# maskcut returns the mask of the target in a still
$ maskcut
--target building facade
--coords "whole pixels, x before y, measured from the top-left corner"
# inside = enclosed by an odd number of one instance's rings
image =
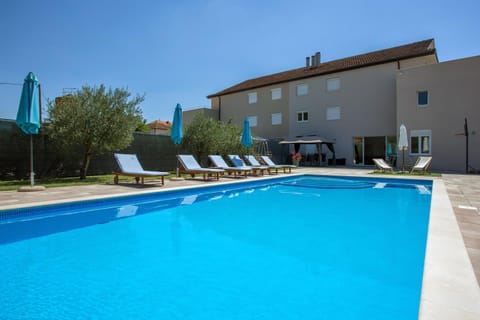
[[[409,148],[407,156],[410,163],[420,155],[433,156],[433,165],[435,169],[443,171],[464,171],[477,172],[480,168],[480,138],[479,134],[480,114],[480,56],[455,60],[399,72],[397,76],[397,109],[397,124],[402,123],[407,127],[409,142]],[[466,132],[468,136],[468,162],[467,159],[467,139]]]
[[[220,121],[231,119],[239,126],[245,117],[249,118],[253,134],[271,139],[281,140],[315,135],[335,143],[336,158],[342,158],[347,165],[373,165],[372,158],[386,158],[398,166],[397,137],[400,124],[411,125],[410,133],[413,137],[411,142],[418,144],[418,135],[430,132],[428,152],[419,153],[417,149],[407,150],[407,164],[411,164],[420,153],[434,156],[433,169],[458,171],[462,169],[457,160],[452,160],[433,135],[432,131],[438,131],[439,137],[446,134],[439,134],[449,126],[449,118],[444,116],[443,107],[425,108],[419,111],[415,100],[418,96],[428,94],[436,106],[454,98],[459,92],[465,100],[479,102],[472,86],[478,83],[479,68],[474,59],[460,68],[460,63],[439,63],[433,38],[410,44],[337,60],[321,63],[319,53],[307,58],[305,67],[245,81],[209,96],[211,100],[211,108],[218,111]],[[456,113],[460,118],[467,114],[480,120],[473,104],[463,103],[464,111]],[[463,87],[460,91],[443,89],[449,84]],[[326,151],[309,148],[302,151],[309,153],[322,153]],[[468,86],[454,79],[465,75]],[[472,68],[468,77],[464,71],[468,66]],[[473,159],[479,156],[472,154]]]

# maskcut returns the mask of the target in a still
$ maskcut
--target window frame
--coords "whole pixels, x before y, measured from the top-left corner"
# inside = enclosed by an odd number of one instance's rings
[[[340,120],[341,118],[341,107],[339,106],[331,106],[326,108],[326,119],[327,121],[331,121]],[[331,113],[329,118],[329,110],[338,110],[338,113],[333,114],[336,115],[338,114],[338,117],[331,117],[332,115]]]
[[[430,97],[429,96],[429,91],[427,90],[418,90],[417,93],[417,107],[424,108],[429,106]],[[420,104],[420,94],[422,94],[425,93],[426,95],[426,103],[424,104]]]
[[[258,116],[254,115],[250,116],[247,116],[247,119],[248,117],[250,127],[257,127],[258,125]]]
[[[411,130],[410,132],[409,143],[409,151],[410,155],[415,156],[427,156],[431,155],[432,145],[432,135],[431,130]],[[428,138],[428,152],[424,152],[423,149],[424,138]],[[416,144],[418,149],[416,153],[413,150],[413,142],[412,144],[413,138],[417,140]]]
[[[301,83],[296,85],[296,95],[299,96],[307,96],[309,93],[309,87],[308,83]],[[300,88],[305,88],[304,91],[305,92],[300,92]]]
[[[298,123],[304,123],[309,121],[309,112],[307,111],[298,111],[296,112],[297,118],[296,116],[297,122]],[[299,120],[299,115],[301,115],[301,120]],[[306,118],[305,120],[305,116],[306,114]]]
[[[272,113],[271,116],[271,122],[272,126],[281,125],[282,125],[282,121],[283,121],[282,117],[282,113]],[[275,121],[277,123],[274,123],[274,118],[275,116],[275,119],[279,119],[279,121]]]
[[[251,92],[247,94],[248,99],[247,97],[248,104],[256,104],[258,101],[258,96],[257,92]]]
[[[338,91],[341,89],[341,81],[339,77],[333,77],[335,78],[330,78],[326,80],[326,88],[327,92],[331,92]],[[338,82],[338,86],[334,86],[332,89],[331,86],[328,84],[333,84],[331,83],[337,84]]]
[[[276,88],[274,88],[270,90],[271,92],[271,99],[272,101],[277,100],[281,100],[282,98],[282,88],[280,87]]]

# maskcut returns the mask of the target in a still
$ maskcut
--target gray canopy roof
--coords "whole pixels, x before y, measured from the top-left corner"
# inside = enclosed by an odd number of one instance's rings
[[[279,142],[279,144],[334,144],[335,142],[328,140],[318,136],[303,136],[301,137],[296,137],[287,139]]]

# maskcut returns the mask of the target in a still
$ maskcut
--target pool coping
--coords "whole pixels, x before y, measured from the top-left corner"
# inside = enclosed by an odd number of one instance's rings
[[[438,320],[449,319],[480,319],[480,290],[457,222],[443,179],[433,179],[433,186],[427,242],[419,317],[420,320],[434,319]]]
[[[289,177],[302,176],[306,173],[293,173],[287,175],[263,176],[255,177],[255,179],[245,180],[233,180],[217,181],[213,184],[205,184],[182,186],[160,189],[133,190],[119,194],[115,194],[95,195],[72,199],[62,199],[41,201],[30,203],[6,205],[0,205],[0,211],[5,210],[21,209],[25,208],[70,203],[82,201],[99,200],[113,198],[125,197],[151,194],[156,193],[165,193],[193,189],[197,189],[210,188],[225,185],[239,184],[263,180],[284,179]]]
[[[480,319],[480,288],[477,284],[476,278],[447,192],[445,184],[441,178],[421,177],[396,177],[380,175],[367,175],[372,178],[429,180],[433,182],[431,206],[422,287],[419,315],[418,319],[424,320],[429,319]],[[243,180],[226,180],[208,184],[181,186],[162,189],[135,190],[118,194],[96,195],[74,199],[50,200],[24,204],[17,204],[0,206],[0,210],[6,210],[80,201],[94,200],[145,194],[168,192],[192,189],[200,189],[213,186],[228,185],[247,182]],[[310,172],[302,170],[302,172],[285,175],[259,177],[254,180],[274,180],[280,178],[299,176],[309,174],[327,176],[341,176],[362,177],[357,175]]]

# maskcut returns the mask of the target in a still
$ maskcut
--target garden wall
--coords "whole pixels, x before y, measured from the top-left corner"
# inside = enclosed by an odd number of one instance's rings
[[[21,179],[28,179],[30,172],[30,136],[23,133],[16,125],[14,120],[0,119],[0,180]],[[34,170],[36,178],[49,177],[66,177],[79,176],[83,154],[80,146],[69,150],[58,150],[51,140],[40,130],[40,135],[33,135]],[[165,136],[140,133],[134,133],[134,140],[128,148],[117,152],[136,154],[145,170],[173,171],[176,167],[176,152],[187,152],[176,148],[169,136]],[[112,153],[100,155],[93,155],[87,172],[87,176],[103,174],[108,174],[118,169]],[[277,141],[268,141],[269,148],[274,160],[285,164],[288,160],[288,150],[279,145]],[[207,164],[207,159],[200,159],[203,165]]]

